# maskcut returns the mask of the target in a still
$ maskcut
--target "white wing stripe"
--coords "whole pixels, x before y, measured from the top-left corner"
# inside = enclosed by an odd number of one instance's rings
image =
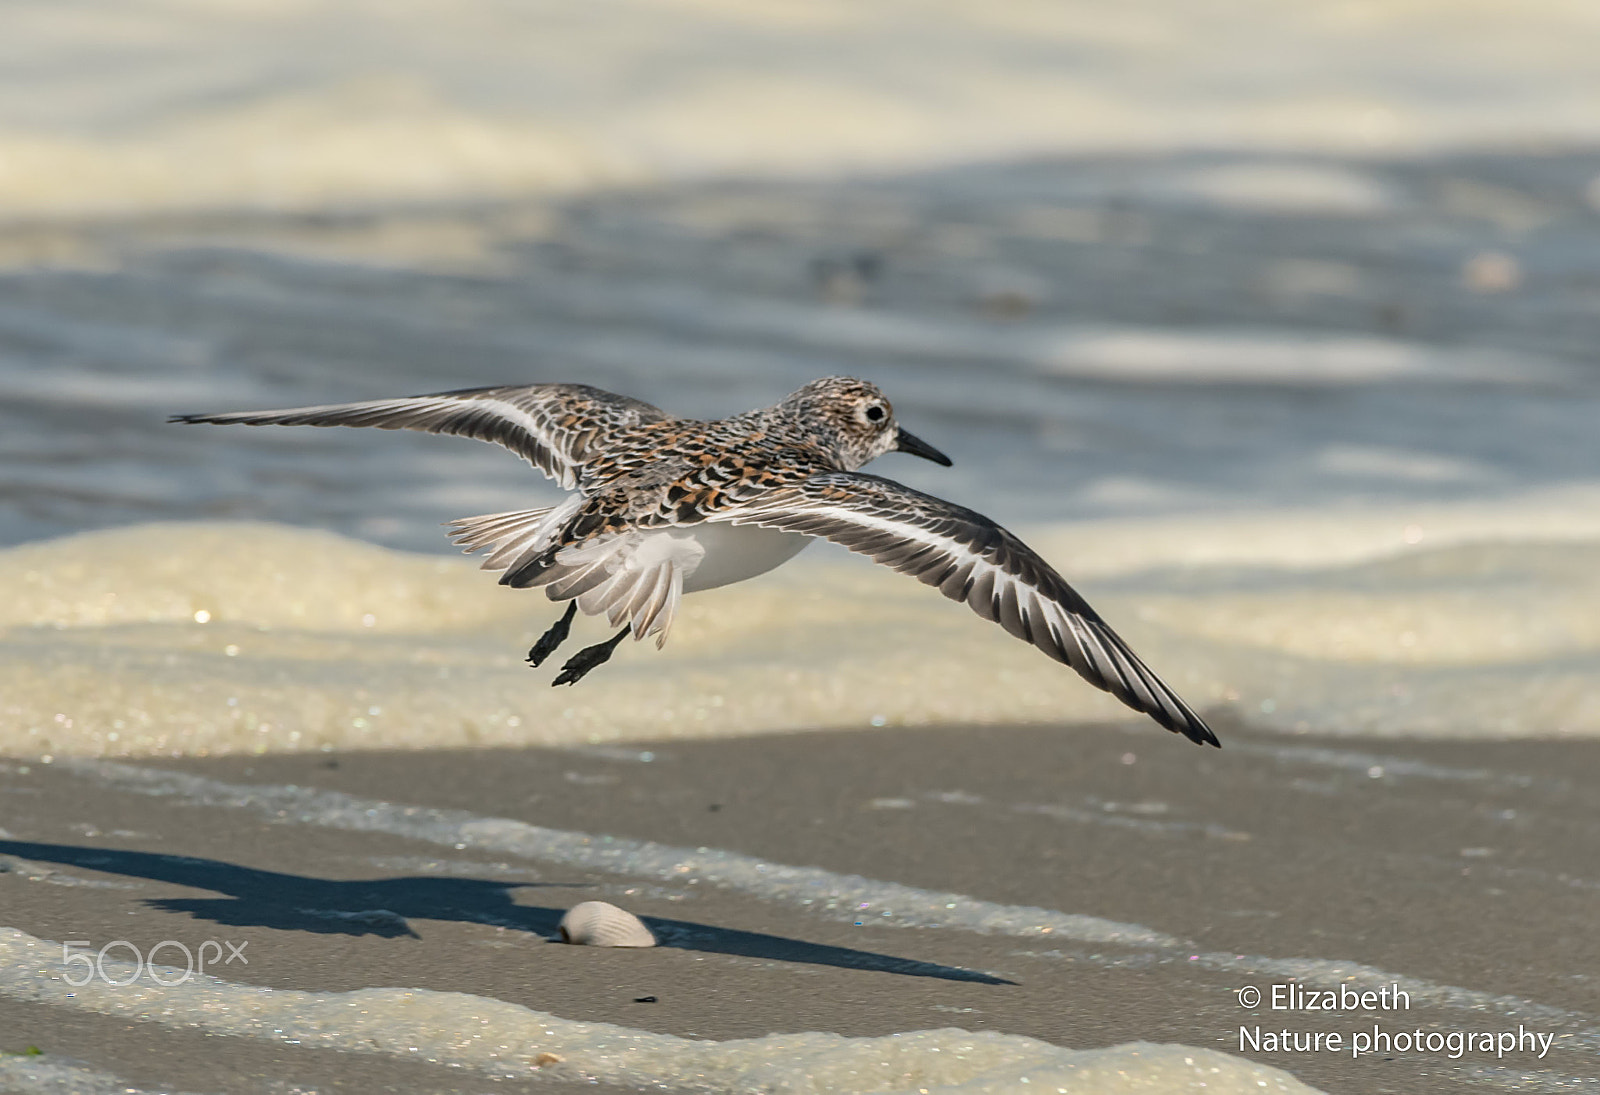
[[[1215,744],[1215,737],[1203,721],[1145,665],[1075,592],[1021,542],[980,515],[882,479],[850,473],[825,473],[770,500],[756,503],[720,518],[734,524],[756,524],[822,536],[932,586],[1079,672],[1087,680],[1194,741]],[[806,490],[861,488],[859,506],[821,498]],[[884,509],[905,505],[907,518],[885,516]]]
[[[518,453],[569,491],[578,484],[578,465],[569,437],[527,409],[500,396],[485,394],[445,394],[262,411],[174,416],[174,421],[197,423],[266,425],[363,426],[384,429],[411,429],[448,435],[467,436],[499,444]]]
[[[555,442],[546,427],[525,410],[501,399],[491,398],[435,398],[426,400],[408,399],[351,404],[344,407],[319,408],[326,410],[348,409],[353,410],[364,407],[398,413],[410,410],[448,411],[466,408],[493,410],[500,419],[519,428],[540,447],[549,453],[555,466],[552,475],[563,489],[570,490],[576,486],[577,476],[571,454]],[[379,424],[378,428],[405,428],[403,423],[387,427]]]
[[[577,480],[576,468],[572,459],[572,454],[556,443],[545,426],[540,423],[530,414],[521,408],[498,399],[476,401],[495,407],[502,418],[522,428],[529,436],[550,453],[559,466],[559,475],[554,476],[563,489],[570,490],[576,486]]]

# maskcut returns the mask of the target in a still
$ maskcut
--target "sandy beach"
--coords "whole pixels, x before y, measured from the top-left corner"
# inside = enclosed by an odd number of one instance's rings
[[[1600,83],[1593,2],[1037,3],[897,5],[821,0],[373,3],[368,0],[27,0],[6,6],[0,42],[0,1091],[75,1094],[609,1091],[1015,1095],[1600,1091],[1600,362]],[[634,643],[571,691],[522,659],[560,609],[452,552],[441,522],[556,504],[561,492],[499,448],[416,433],[177,425],[168,417],[548,382],[591,384],[696,420],[739,414],[838,373],[878,384],[902,425],[952,458],[951,468],[888,453],[868,470],[983,513],[1023,536],[1223,738],[1202,750],[1138,720],[1075,674],[915,582],[823,544],[774,573],[687,599],[664,649]],[[642,916],[658,947],[612,951],[551,942],[564,910],[593,899]],[[599,621],[579,619],[572,647],[602,639]]]
[[[1600,747],[1591,742],[1356,742],[1261,736],[1223,725],[1224,751],[1199,750],[1157,731],[1117,726],[998,727],[785,735],[621,747],[175,759],[123,767],[110,762],[7,763],[0,779],[7,808],[0,897],[9,925],[40,939],[126,940],[145,950],[161,940],[244,942],[249,960],[216,971],[230,982],[337,993],[384,985],[474,994],[570,1018],[716,1041],[808,1030],[867,1036],[950,1027],[1021,1034],[1080,1049],[1144,1040],[1216,1049],[1277,1067],[1326,1092],[1457,1092],[1464,1083],[1552,1091],[1591,1064],[1600,1024],[1593,1012],[1600,951],[1592,939]],[[29,1006],[12,996],[2,1006],[9,1050],[36,1043],[49,1059],[81,1060],[139,1086],[190,1090],[479,1090],[491,1074],[345,1050],[294,1048],[263,1038],[209,1036],[150,1016],[98,1015],[94,1005]],[[350,805],[376,800],[425,810],[458,826],[496,817],[549,831],[594,833],[714,855],[673,880],[619,858],[611,870],[509,854],[503,836],[459,848],[349,821]],[[959,900],[1027,909],[1057,930],[996,930],[914,911],[807,906],[790,891],[740,882],[715,860],[722,853],[826,871],[843,889],[881,879]],[[1260,1052],[1240,1047],[1240,1028],[1308,1032],[1517,1030],[1553,1034],[1547,1053],[1440,1053]],[[584,899],[610,900],[646,918],[664,944],[653,950],[602,950],[547,943],[562,910]],[[1241,1007],[1238,990],[1294,981],[1309,989],[1397,985],[1410,1005],[1317,1012]],[[292,788],[300,807],[247,796],[223,788]],[[539,1081],[581,1079],[582,1062],[547,1063]]]

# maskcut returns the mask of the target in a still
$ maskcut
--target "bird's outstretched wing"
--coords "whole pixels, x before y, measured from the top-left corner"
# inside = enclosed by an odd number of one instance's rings
[[[568,490],[577,487],[584,462],[596,451],[604,450],[615,432],[669,416],[650,404],[583,385],[545,384],[541,385],[475,388],[409,397],[267,411],[173,415],[168,421],[186,423],[269,425],[362,426],[464,436],[500,445],[516,453]]]
[[[825,472],[721,514],[715,519],[820,536],[936,587],[948,597],[968,603],[975,612],[1076,670],[1086,680],[1195,743],[1220,745],[1202,718],[1138,658],[1076,591],[1020,539],[981,514],[883,478],[860,473]]]

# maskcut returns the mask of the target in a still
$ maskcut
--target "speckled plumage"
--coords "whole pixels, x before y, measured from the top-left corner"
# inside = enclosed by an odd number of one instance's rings
[[[1051,567],[1010,532],[971,510],[857,470],[876,457],[897,449],[949,464],[942,454],[899,427],[884,393],[865,381],[833,376],[807,385],[771,407],[712,422],[676,417],[646,403],[581,385],[559,384],[471,389],[417,397],[275,411],[175,416],[178,422],[378,427],[467,436],[510,448],[573,494],[560,506],[451,521],[453,538],[469,551],[490,548],[484,567],[503,571],[502,585],[545,588],[551,600],[574,600],[588,614],[607,614],[615,627],[626,620],[636,640],[652,634],[663,643],[681,594],[756,575],[791,558],[810,538],[824,537],[929,584],[1079,672],[1085,679],[1196,742],[1218,744],[1203,720],[1151,671]]]

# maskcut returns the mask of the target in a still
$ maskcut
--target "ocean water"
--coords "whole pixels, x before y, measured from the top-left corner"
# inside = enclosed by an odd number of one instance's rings
[[[1600,219],[1587,194],[1600,157],[1533,154],[1360,161],[1192,153],[977,167],[828,182],[725,182],[448,210],[73,228],[79,259],[0,271],[0,445],[4,663],[0,745],[15,750],[110,754],[581,741],[839,726],[1121,717],[1118,704],[928,589],[823,544],[762,581],[692,597],[664,653],[630,646],[604,670],[608,686],[553,690],[520,657],[556,613],[539,593],[506,591],[453,552],[438,525],[451,518],[554,502],[559,494],[514,456],[478,442],[376,431],[169,426],[169,413],[300,405],[510,381],[580,380],[705,418],[768,403],[816,376],[848,372],[880,383],[906,425],[956,458],[951,470],[892,454],[871,469],[987,512],[1023,532],[1192,703],[1287,731],[1464,736],[1592,734],[1600,730],[1596,563],[1600,555],[1600,314]]]
[[[1327,3],[894,5],[763,2],[554,4],[45,0],[6,5],[0,61],[0,754],[72,758],[609,741],[834,727],[1132,718],[1071,673],[925,588],[823,545],[762,580],[689,598],[664,652],[631,644],[579,688],[554,690],[520,659],[556,611],[538,594],[508,591],[448,548],[442,521],[555,501],[555,491],[513,456],[473,442],[371,431],[178,427],[169,413],[292,406],[521,381],[588,382],[704,418],[764,405],[817,376],[846,373],[879,382],[908,427],[956,458],[950,470],[892,455],[870,469],[989,513],[1025,534],[1194,705],[1294,735],[1506,737],[1600,733],[1600,115],[1593,4]],[[571,1022],[491,1000],[256,990],[209,981],[142,1002],[237,1035],[294,1020],[306,1040],[365,1045],[359,1011],[386,1032],[479,1024],[483,1034],[427,1052],[478,1069],[555,1044],[582,1074],[674,1088],[698,1073],[784,1091],[871,1069],[877,1090],[1019,1091],[1029,1073],[1071,1090],[1295,1090],[1286,1075],[1197,1049],[1137,1045],[1084,1054],[999,1035],[931,1030],[871,1041],[816,1034],[717,1046]],[[1,988],[62,1007],[120,1009],[129,999],[59,998],[48,941],[0,934]]]

